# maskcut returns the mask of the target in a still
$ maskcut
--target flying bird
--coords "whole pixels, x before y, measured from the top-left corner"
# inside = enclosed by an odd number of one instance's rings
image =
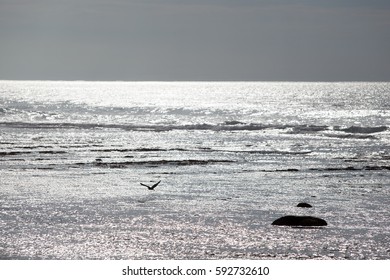
[[[150,190],[154,190],[154,188],[158,186],[158,185],[161,181],[162,180],[159,181],[151,186],[145,185],[147,184],[140,183],[141,185],[146,187]]]

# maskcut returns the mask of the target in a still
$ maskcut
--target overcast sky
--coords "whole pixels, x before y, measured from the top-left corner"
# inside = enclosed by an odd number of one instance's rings
[[[82,0],[0,0],[0,79],[83,80],[195,80],[316,81],[390,81],[390,0],[384,0]]]

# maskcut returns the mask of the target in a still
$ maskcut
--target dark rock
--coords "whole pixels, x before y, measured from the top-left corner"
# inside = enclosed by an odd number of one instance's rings
[[[276,220],[271,224],[273,225],[286,226],[325,226],[328,224],[325,220],[318,218],[310,216],[285,216]]]
[[[296,206],[299,207],[310,208],[313,206],[307,203],[300,203]]]
[[[369,127],[365,127],[351,126],[351,127],[343,129],[339,129],[342,131],[352,133],[359,133],[368,134],[380,132],[386,131],[388,128],[387,126]]]

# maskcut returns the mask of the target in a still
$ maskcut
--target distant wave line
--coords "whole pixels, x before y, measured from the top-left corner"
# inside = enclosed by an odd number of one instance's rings
[[[313,133],[323,131],[336,131],[354,134],[369,134],[381,132],[388,130],[388,126],[379,126],[367,127],[353,126],[344,128],[339,126],[309,125],[301,125],[281,124],[279,125],[271,124],[249,123],[249,124],[236,121],[230,121],[218,124],[206,124],[208,123],[198,124],[172,125],[158,124],[158,125],[124,124],[111,124],[89,123],[56,123],[38,122],[34,123],[24,122],[0,122],[0,126],[16,128],[41,129],[57,129],[61,128],[76,129],[95,129],[99,128],[120,129],[127,131],[154,131],[189,130],[201,130],[224,131],[255,131],[269,129],[274,129],[283,130],[290,129],[289,133]]]
[[[203,165],[221,163],[231,163],[235,162],[231,160],[226,160],[222,159],[218,160],[211,160],[213,159],[205,160],[190,159],[186,160],[165,160],[143,161],[136,161],[114,162],[99,162],[101,161],[90,163],[91,162],[85,163],[76,163],[76,165],[91,165],[100,167],[117,168],[125,168],[126,166],[139,165],[175,165],[180,166],[185,165],[183,166],[194,165]]]
[[[194,152],[217,153],[235,153],[239,154],[242,153],[246,154],[277,155],[299,155],[310,154],[312,151],[307,150],[303,151],[293,151],[271,150],[226,150],[220,149],[202,148],[195,149],[172,148],[168,149],[158,148],[142,148],[126,149],[128,148],[119,149],[115,148],[111,149],[89,149],[90,152],[107,153],[117,152],[120,153],[131,153],[146,152],[144,153],[153,152],[169,152],[173,151],[186,152]],[[0,153],[0,157],[16,156],[20,155],[35,154],[64,154],[68,151],[60,150],[49,150],[45,151],[39,150],[37,151],[33,149],[36,147],[26,147],[24,151],[19,150],[1,151]],[[30,150],[26,149],[30,148]]]

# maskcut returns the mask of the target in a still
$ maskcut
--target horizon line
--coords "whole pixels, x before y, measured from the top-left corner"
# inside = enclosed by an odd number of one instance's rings
[[[166,83],[173,82],[199,82],[197,83],[206,82],[215,82],[213,83],[222,82],[248,82],[257,83],[255,82],[274,83],[306,83],[390,83],[390,80],[99,80],[67,79],[61,80],[63,79],[46,79],[48,80],[40,79],[0,79],[0,81],[19,82],[168,82]]]

